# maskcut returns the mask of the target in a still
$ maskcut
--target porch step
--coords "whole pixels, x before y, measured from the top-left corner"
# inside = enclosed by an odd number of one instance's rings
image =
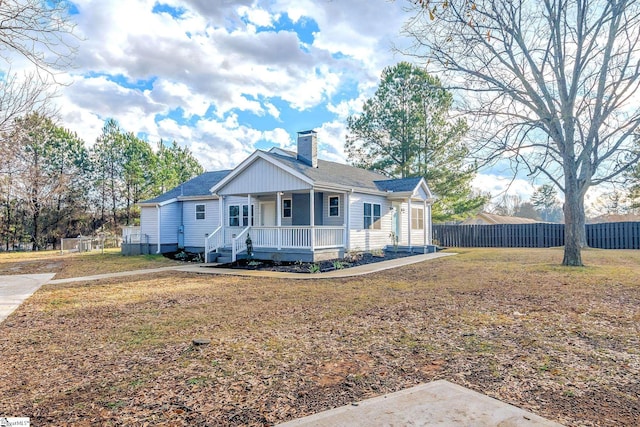
[[[220,263],[224,264],[227,263],[231,263],[232,261],[232,257],[230,256],[220,256],[217,258],[217,262]]]

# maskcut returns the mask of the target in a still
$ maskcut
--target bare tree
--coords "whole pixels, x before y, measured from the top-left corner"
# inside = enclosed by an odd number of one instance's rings
[[[477,155],[484,160],[509,159],[532,175],[543,175],[564,192],[565,236],[564,265],[582,266],[581,249],[586,244],[584,200],[587,190],[592,186],[615,180],[640,158],[632,149],[633,135],[640,124],[640,105],[635,97],[640,81],[640,0],[445,0],[439,1],[420,0],[411,2],[415,14],[404,29],[415,42],[413,54],[429,62],[432,72],[442,72],[453,88],[462,91],[461,98],[467,101],[466,110],[475,114],[476,122],[470,126],[475,132]]]
[[[4,63],[4,72],[0,80],[0,133],[6,133],[10,131],[16,119],[32,112],[48,115],[52,112],[48,101],[54,94],[56,72],[67,68],[71,65],[75,52],[74,25],[69,17],[70,2],[56,0],[50,1],[32,0],[1,0],[0,5],[0,64]],[[12,72],[11,68],[13,63],[21,63],[24,72]]]
[[[69,11],[72,6],[69,2],[62,0],[1,0],[0,5],[0,56],[10,64],[16,55],[27,60],[39,71],[49,73],[53,70],[60,70],[70,66],[75,50],[73,42],[73,34],[74,26],[69,17]]]

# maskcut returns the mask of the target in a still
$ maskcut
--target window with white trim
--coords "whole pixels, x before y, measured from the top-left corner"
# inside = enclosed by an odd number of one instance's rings
[[[282,217],[285,218],[291,218],[292,216],[292,199],[283,199],[282,202]]]
[[[204,220],[205,218],[205,204],[196,204],[195,207],[195,219],[198,220]]]
[[[240,224],[240,209],[239,205],[230,205],[229,208],[229,213],[228,217],[229,221],[229,226],[232,227],[238,227]]]
[[[248,205],[229,205],[229,227],[246,227],[250,225],[253,226],[254,224],[254,204],[251,205],[250,216]]]
[[[381,229],[381,220],[380,222],[381,214],[381,204],[364,203],[364,229]]]
[[[329,217],[336,217],[340,216],[339,211],[340,213],[340,200],[339,196],[330,196],[329,199]]]
[[[249,209],[248,205],[243,205],[242,221],[243,227],[245,227],[249,226],[249,223],[252,227],[254,224],[254,206],[252,203],[251,208],[251,212],[249,217]]]
[[[424,209],[420,207],[412,207],[411,212],[411,228],[415,230],[420,230],[424,229]]]

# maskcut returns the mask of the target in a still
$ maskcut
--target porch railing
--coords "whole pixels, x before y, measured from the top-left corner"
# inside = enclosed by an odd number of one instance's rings
[[[337,248],[345,246],[345,227],[319,226],[290,226],[254,227],[250,226],[243,229],[241,232],[231,239],[232,261],[236,261],[238,255],[246,251],[246,239],[249,234],[251,237],[253,248],[296,249],[312,249]],[[216,232],[219,236],[216,241],[216,248],[223,247],[222,235],[216,229]],[[213,250],[208,246],[207,251]],[[212,234],[209,239],[214,235]]]
[[[220,226],[205,238],[205,262],[207,261],[207,257],[209,253],[219,249],[224,246],[223,235],[223,228],[224,227]]]
[[[232,262],[235,262],[237,259],[237,255],[247,250],[246,245],[246,239],[249,234],[251,227],[247,227],[241,232],[233,238],[232,243]]]
[[[345,245],[344,239],[344,227],[329,227],[322,226],[318,227],[314,227],[314,247],[319,249],[323,248],[342,247]]]
[[[344,227],[316,226],[283,226],[281,227],[252,227],[251,233],[254,247],[283,248],[295,248],[314,249],[340,247],[344,247]],[[313,233],[314,241],[312,242],[312,234]]]

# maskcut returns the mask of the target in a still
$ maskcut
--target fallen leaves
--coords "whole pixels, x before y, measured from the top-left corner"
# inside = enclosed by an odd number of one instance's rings
[[[640,352],[638,310],[640,303],[640,252],[627,251],[622,262],[619,252],[585,251],[588,273],[553,267],[556,250],[466,250],[460,255],[353,279],[296,281],[187,274],[171,272],[151,276],[43,287],[0,326],[0,413],[30,416],[35,425],[270,425],[436,379],[447,379],[569,425],[629,425],[639,418]],[[196,346],[191,342],[195,337],[210,339],[210,345]]]

